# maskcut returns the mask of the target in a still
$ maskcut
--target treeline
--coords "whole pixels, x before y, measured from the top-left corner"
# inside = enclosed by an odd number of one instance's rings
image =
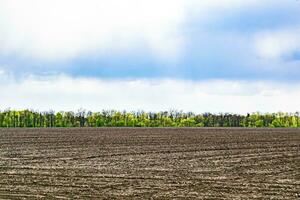
[[[52,111],[46,112],[41,112],[30,110],[22,110],[18,111],[14,110],[6,110],[4,111],[0,111],[0,127],[300,127],[300,115],[298,112],[294,113],[277,113],[267,114],[255,113],[244,115],[226,113],[216,114],[207,113],[201,114],[195,114],[191,112],[186,113],[177,111],[161,112],[122,112],[111,110],[99,112],[93,112],[82,110],[77,111],[79,112],[56,112]]]

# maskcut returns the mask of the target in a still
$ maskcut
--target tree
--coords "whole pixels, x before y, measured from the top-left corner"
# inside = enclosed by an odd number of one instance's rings
[[[299,112],[293,113],[284,113],[262,114],[257,112],[252,114],[242,115],[228,113],[222,114],[224,113],[215,114],[207,113],[195,115],[195,114],[191,112],[185,113],[181,111],[176,111],[172,110],[168,112],[151,112],[147,113],[143,111],[133,112],[128,113],[125,111],[121,112],[113,110],[104,110],[101,112],[96,112],[94,113],[90,111],[87,112],[83,109],[78,110],[78,112],[63,112],[63,111],[55,113],[54,111],[42,112],[31,110],[9,110],[0,111],[0,127],[86,127],[125,127],[190,127],[296,127],[300,127],[300,119]]]

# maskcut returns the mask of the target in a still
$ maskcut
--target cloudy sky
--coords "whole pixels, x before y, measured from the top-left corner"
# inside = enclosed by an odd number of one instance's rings
[[[259,111],[264,112],[294,112],[300,110],[300,1],[296,0],[145,0],[0,0],[0,109],[20,109],[29,108],[41,110],[74,110],[85,108],[94,111],[105,109],[156,111],[174,109],[199,113],[206,112],[224,112],[243,113]]]

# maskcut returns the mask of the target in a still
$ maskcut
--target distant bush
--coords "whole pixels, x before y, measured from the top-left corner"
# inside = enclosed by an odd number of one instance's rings
[[[41,112],[30,110],[7,110],[3,111],[0,111],[0,127],[300,127],[300,116],[298,112],[294,113],[281,113],[283,112],[268,114],[255,113],[244,115],[232,114],[228,113],[214,114],[209,113],[199,114],[195,114],[191,112],[187,113],[177,111],[161,112],[145,112],[141,111],[137,112],[122,112],[111,110],[104,110],[101,112],[87,112],[84,110],[80,110],[77,112],[56,112],[52,111],[46,112]]]

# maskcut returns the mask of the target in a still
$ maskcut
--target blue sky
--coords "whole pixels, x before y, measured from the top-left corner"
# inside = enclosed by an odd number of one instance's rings
[[[112,84],[140,84],[151,90],[154,86],[158,91],[163,89],[169,81],[183,88],[195,87],[194,91],[202,93],[203,83],[208,88],[214,83],[211,89],[219,92],[209,92],[211,96],[205,98],[211,100],[221,95],[233,99],[248,95],[247,89],[263,99],[258,107],[246,99],[241,100],[241,106],[236,108],[224,104],[200,106],[186,106],[190,100],[196,98],[194,93],[184,93],[188,99],[163,106],[152,105],[143,98],[148,95],[141,92],[136,95],[141,97],[136,109],[160,110],[173,108],[187,110],[221,112],[252,112],[260,110],[264,112],[300,110],[300,105],[296,103],[288,106],[283,96],[291,95],[300,101],[297,86],[300,80],[300,2],[296,0],[225,0],[221,1],[213,0],[196,1],[170,0],[161,1],[131,0],[124,1],[112,0],[87,1],[53,0],[36,1],[0,0],[0,76],[2,83],[10,84],[13,89],[19,83],[20,93],[27,91],[33,81],[40,81],[46,88],[39,88],[40,92],[36,96],[43,96],[42,91],[47,89],[49,84],[56,79],[65,82],[81,83],[86,85],[103,84],[107,87]],[[9,96],[1,98],[3,107],[19,108],[36,107],[38,109],[63,109],[71,102],[52,103],[52,97],[57,95],[53,87],[53,92],[46,95],[48,99],[44,104],[40,98],[35,105],[18,100],[12,104],[8,98],[22,98]],[[102,107],[86,99],[74,104],[66,109],[74,109],[78,107],[100,108],[135,109],[128,103],[116,102],[112,104],[102,101],[103,96],[114,98],[109,92],[101,94],[96,90],[90,93],[90,98],[96,98],[103,105]],[[279,89],[273,95],[282,100],[272,107],[265,109],[267,100],[263,94],[275,86]],[[223,93],[220,89],[224,83],[230,88]],[[132,101],[128,94],[121,94],[128,102]],[[70,92],[76,89],[57,84]],[[286,88],[295,88],[292,93]],[[174,90],[173,96],[180,91]],[[155,87],[161,82],[161,87]],[[232,83],[238,87],[231,87]],[[162,95],[161,98],[168,98]]]

